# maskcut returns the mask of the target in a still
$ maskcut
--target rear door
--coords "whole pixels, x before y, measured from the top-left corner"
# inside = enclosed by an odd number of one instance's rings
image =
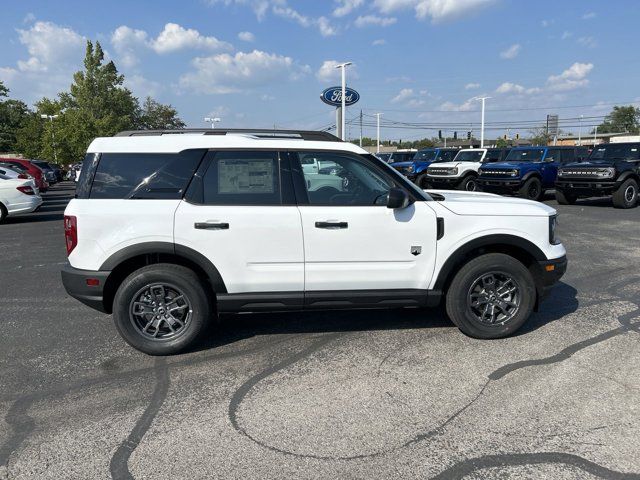
[[[292,156],[292,170],[296,184],[303,229],[305,254],[305,296],[309,298],[310,292],[327,291],[425,289],[431,279],[435,263],[437,224],[435,213],[424,201],[418,201],[403,209],[390,209],[385,206],[389,188],[399,185],[377,163],[355,154],[338,152],[308,152],[300,151]],[[340,166],[335,173],[336,182],[319,184],[300,167],[309,156],[331,161]]]
[[[283,292],[302,292],[304,288],[304,266],[302,229],[300,215],[295,203],[287,161],[276,151],[220,151],[208,153],[190,186],[184,201],[180,203],[175,213],[174,234],[176,246],[188,247],[205,256],[218,269],[228,293]]]

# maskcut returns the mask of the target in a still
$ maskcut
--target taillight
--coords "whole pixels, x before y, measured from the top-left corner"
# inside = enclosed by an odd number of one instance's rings
[[[32,187],[27,185],[25,186],[20,186],[16,187],[17,189],[18,190],[27,195],[34,195],[35,193]]]
[[[77,220],[76,216],[70,216],[64,215],[64,227],[67,255],[69,255],[77,245]]]

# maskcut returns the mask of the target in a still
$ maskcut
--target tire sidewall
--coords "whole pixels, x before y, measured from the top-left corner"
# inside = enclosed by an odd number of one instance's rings
[[[5,206],[1,203],[0,204],[0,223],[3,223],[6,219],[8,216],[8,212]]]
[[[168,355],[180,352],[188,348],[194,344],[206,329],[209,322],[209,300],[196,275],[184,267],[169,268],[154,265],[135,271],[124,280],[118,289],[114,298],[113,309],[113,315],[116,328],[125,341],[138,350],[151,355]],[[189,300],[192,310],[192,316],[189,324],[184,332],[177,337],[165,340],[152,340],[143,336],[130,321],[129,307],[134,295],[145,286],[157,282],[171,284],[178,288]]]
[[[460,189],[464,191],[478,191],[477,178],[476,176],[472,175],[467,175],[467,176],[463,178],[462,182],[460,184]],[[474,186],[474,190],[468,190],[467,185],[471,182],[473,182]]]
[[[542,182],[536,177],[532,177],[527,180],[522,188],[521,192],[523,197],[529,200],[539,201],[543,194],[542,186]],[[530,195],[530,191],[533,184],[537,184],[538,188],[538,193],[535,197]]]
[[[512,257],[502,254],[487,254],[472,260],[460,270],[454,279],[447,293],[447,312],[452,320],[460,329],[464,333],[472,337],[485,339],[500,338],[513,334],[527,321],[533,310],[536,298],[535,284],[532,275],[524,265]],[[519,310],[515,316],[505,323],[498,326],[492,326],[481,323],[477,320],[468,307],[467,296],[473,282],[481,275],[492,271],[503,272],[510,275],[518,283],[521,293],[521,302]]]
[[[631,208],[637,205],[639,192],[638,191],[638,183],[634,179],[630,178],[623,182],[619,189],[618,195],[614,195],[614,200],[616,200],[616,206],[623,208]],[[631,201],[627,200],[626,196],[626,192],[630,187],[633,188],[635,193]],[[615,197],[619,197],[616,199]]]

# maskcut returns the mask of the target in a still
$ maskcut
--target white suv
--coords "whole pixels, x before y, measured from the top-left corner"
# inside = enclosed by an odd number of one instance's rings
[[[427,169],[427,176],[426,181],[430,188],[458,189],[468,191],[474,191],[478,190],[477,179],[479,169],[483,163],[492,162],[497,162],[503,160],[508,152],[508,149],[493,148],[489,149],[479,148],[468,149],[460,150],[452,161],[448,162],[433,164]]]
[[[70,295],[103,312],[112,313],[119,331],[129,344],[149,354],[169,354],[184,350],[201,338],[217,313],[323,309],[380,308],[434,306],[444,299],[449,317],[466,334],[480,338],[497,338],[511,334],[525,322],[546,291],[566,270],[565,249],[555,236],[556,211],[541,203],[480,193],[452,192],[431,195],[416,187],[391,167],[359,147],[321,132],[240,130],[214,130],[123,133],[111,138],[97,138],[89,145],[75,197],[66,208],[64,222],[69,264],[62,271],[63,282]],[[328,173],[320,174],[303,168],[310,161],[332,165]],[[338,181],[317,181],[317,175],[333,175]]]

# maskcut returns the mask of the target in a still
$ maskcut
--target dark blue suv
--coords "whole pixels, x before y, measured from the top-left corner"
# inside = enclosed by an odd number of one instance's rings
[[[437,162],[448,162],[453,160],[459,149],[455,148],[428,148],[417,151],[410,161],[390,163],[389,164],[421,188],[427,188],[428,180],[426,175],[428,166]]]
[[[537,146],[539,147],[517,147],[512,149],[503,162],[491,163],[480,168],[477,183],[483,191],[498,193],[514,194],[526,199],[537,200],[542,199],[546,189],[554,188],[558,169],[563,164],[582,160],[587,157],[588,151],[586,147]]]

